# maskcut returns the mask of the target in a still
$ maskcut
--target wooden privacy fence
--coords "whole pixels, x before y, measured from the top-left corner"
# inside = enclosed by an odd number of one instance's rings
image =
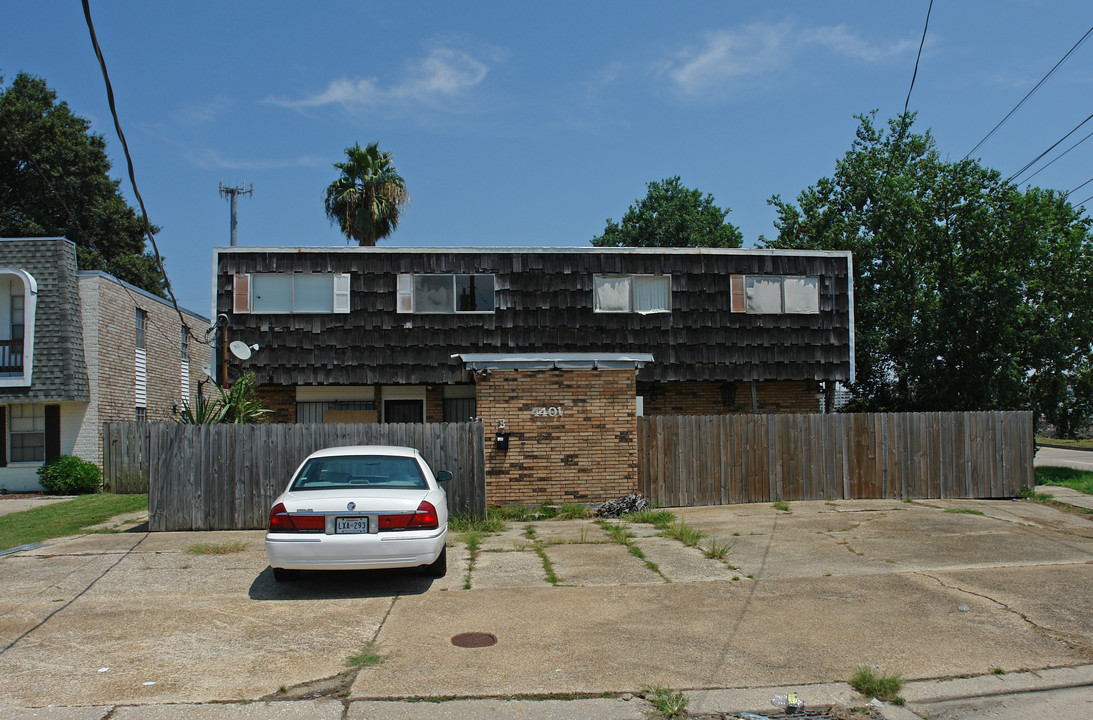
[[[792,415],[651,416],[639,418],[638,486],[651,502],[666,506],[688,506],[790,500],[869,498],[1002,498],[1016,496],[1022,486],[1033,486],[1033,421],[1031,412],[968,412],[964,413],[923,413]]]
[[[111,492],[149,492],[149,528],[154,531],[186,530],[265,529],[272,502],[285,488],[293,472],[308,454],[323,447],[376,444],[415,447],[435,471],[450,470],[454,477],[447,485],[449,511],[485,517],[484,466],[484,437],[481,421],[459,423],[204,425],[184,425],[169,423],[105,423],[104,428],[104,487]]]

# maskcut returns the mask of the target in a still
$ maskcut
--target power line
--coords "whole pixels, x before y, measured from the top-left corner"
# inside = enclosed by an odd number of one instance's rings
[[[1064,141],[1071,135],[1093,118],[1093,114],[1089,114],[1085,119],[1047,149],[1041,153],[1035,158],[1027,163],[1020,169],[1005,180],[1007,183],[1012,181],[1041,159],[1047,154]]]
[[[964,156],[963,160],[965,160],[987,140],[1015,113],[1066,60],[1086,39],[1093,31],[1092,25],[1081,38],[1021,100],[1009,112],[1005,117]]]
[[[932,8],[933,0],[930,0],[925,23],[916,58],[913,74],[905,101],[905,105],[903,115],[907,115],[911,93],[913,89],[925,40]]]
[[[1070,190],[1064,195],[1064,199],[1069,197],[1073,193],[1078,190],[1092,182],[1093,182],[1093,177],[1084,182],[1074,188]]]
[[[1025,182],[1029,181],[1038,174],[1049,167],[1055,162],[1064,156],[1091,137],[1093,137],[1093,132],[1092,132],[1083,138],[1058,155],[1053,160],[1046,164],[1027,178],[1026,177]]]
[[[194,340],[200,342],[199,338],[191,331],[177,303],[150,225],[144,203],[136,182],[134,166],[120,122],[117,112],[113,92],[104,57],[95,32],[90,11],[89,0],[82,0],[82,5],[92,44],[102,72],[107,94],[108,104],[127,164],[129,178],[140,209],[145,232],[152,246],[156,262],[164,279],[165,288],[182,325]]]
[[[1086,198],[1082,201],[1073,205],[1077,206],[1076,207],[1080,206],[1084,206],[1086,202],[1093,200],[1093,196],[1091,196]]]

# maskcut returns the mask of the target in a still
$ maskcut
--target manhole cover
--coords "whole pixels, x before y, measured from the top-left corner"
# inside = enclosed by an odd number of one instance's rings
[[[452,644],[458,647],[467,648],[475,648],[488,647],[496,644],[497,638],[493,634],[477,632],[459,634],[451,638]]]

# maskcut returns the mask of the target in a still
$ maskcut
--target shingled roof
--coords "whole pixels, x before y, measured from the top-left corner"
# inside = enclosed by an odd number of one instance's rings
[[[52,402],[89,400],[89,386],[84,354],[75,244],[63,238],[28,238],[24,239],[0,239],[0,266],[20,269],[30,274],[36,280],[38,293],[34,332],[34,350],[32,384],[28,387],[0,387],[0,402],[29,401]]]

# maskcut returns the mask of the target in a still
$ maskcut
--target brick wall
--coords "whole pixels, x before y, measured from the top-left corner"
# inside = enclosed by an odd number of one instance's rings
[[[643,411],[645,415],[710,415],[752,412],[751,384],[746,382],[735,383],[735,398],[731,404],[726,405],[722,394],[723,382],[677,382],[660,384],[642,383],[637,384],[637,394],[643,396]],[[819,413],[820,405],[815,384],[807,381],[768,381],[755,383],[757,411],[761,413]]]
[[[484,421],[486,433],[486,502],[495,505],[601,501],[636,490],[637,453],[635,387],[635,370],[551,370],[543,371],[495,371],[476,380],[477,414]],[[493,440],[501,419],[509,436],[508,450],[500,450]],[[556,408],[560,415],[550,416],[550,408]]]
[[[265,385],[257,388],[258,394],[264,408],[272,411],[267,417],[270,423],[297,423],[296,406],[296,391],[295,386]]]
[[[79,276],[79,288],[84,336],[84,350],[89,379],[90,401],[87,415],[76,442],[82,457],[101,463],[102,423],[135,420],[136,336],[136,308],[144,309],[148,315],[145,335],[147,363],[147,420],[152,421],[170,420],[175,403],[195,403],[199,381],[205,378],[201,367],[211,362],[211,348],[191,337],[187,355],[189,367],[189,392],[184,396],[181,379],[181,322],[175,308],[163,301],[152,298],[138,290],[126,287],[112,278],[97,274]],[[191,332],[201,339],[208,324],[206,320],[184,313]]]
[[[438,423],[443,422],[443,414],[444,396],[442,386],[429,386],[426,390],[425,410],[427,423]]]

